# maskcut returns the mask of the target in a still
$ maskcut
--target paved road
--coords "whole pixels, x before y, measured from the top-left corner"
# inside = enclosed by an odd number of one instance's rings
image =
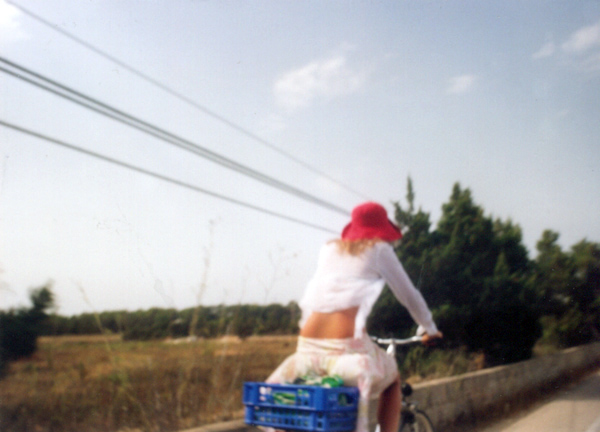
[[[551,398],[509,420],[503,421],[486,428],[479,429],[478,432],[600,432],[600,370],[575,384],[570,386]]]

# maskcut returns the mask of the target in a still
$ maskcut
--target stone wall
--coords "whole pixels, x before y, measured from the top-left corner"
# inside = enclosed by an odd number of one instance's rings
[[[413,386],[414,392],[412,398],[419,402],[419,407],[426,411],[435,425],[441,430],[450,428],[458,424],[471,424],[506,412],[537,397],[542,393],[552,390],[593,368],[600,368],[600,342],[589,345],[573,348],[527,361],[483,370],[458,376],[431,381]]]

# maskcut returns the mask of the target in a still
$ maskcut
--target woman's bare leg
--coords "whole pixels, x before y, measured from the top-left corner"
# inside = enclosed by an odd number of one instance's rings
[[[398,378],[380,395],[378,407],[378,421],[381,432],[397,432],[399,427],[401,406],[401,390],[400,379]]]

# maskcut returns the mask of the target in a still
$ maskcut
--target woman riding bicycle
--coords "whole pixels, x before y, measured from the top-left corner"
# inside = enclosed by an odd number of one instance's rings
[[[352,212],[351,222],[342,231],[341,239],[332,241],[324,245],[320,253],[316,273],[309,283],[300,304],[302,313],[297,351],[283,362],[266,381],[270,383],[292,382],[299,377],[309,375],[339,375],[346,385],[359,387],[360,397],[356,432],[368,432],[368,400],[379,396],[378,421],[382,432],[396,432],[399,424],[401,403],[400,382],[397,366],[394,359],[370,340],[365,328],[368,315],[386,283],[400,303],[406,307],[413,318],[420,325],[416,333],[424,335],[424,343],[433,338],[442,337],[420,292],[416,290],[394,252],[392,244],[402,238],[400,230],[389,220],[385,209],[379,204],[370,202],[357,206]]]

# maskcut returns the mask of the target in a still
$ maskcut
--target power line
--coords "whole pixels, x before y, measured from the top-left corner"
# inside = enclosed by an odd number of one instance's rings
[[[149,76],[119,59],[109,54],[93,45],[62,29],[22,6],[17,4],[10,0],[5,1],[18,9],[25,14],[46,26],[88,49],[106,59],[120,66],[136,76],[157,87],[174,97],[190,105],[216,120],[228,126],[249,138],[265,146],[300,165],[304,168],[336,184],[346,190],[364,199],[370,198],[318,169],[287,152],[243,127],[199,104],[193,100],[167,86],[159,81]]]
[[[260,172],[232,160],[192,142],[133,116],[46,77],[0,56],[0,62],[9,67],[0,66],[0,71],[75,103],[86,108],[125,124],[150,135],[216,163],[305,200],[345,215],[350,214],[346,210]]]
[[[250,209],[282,219],[323,231],[336,234],[336,232],[328,228],[311,223],[260,207],[187,183],[181,181],[119,160],[114,158],[97,153],[68,143],[5,121],[0,119],[0,125],[22,133],[48,142],[104,161],[166,182],[217,198],[230,203]]]

